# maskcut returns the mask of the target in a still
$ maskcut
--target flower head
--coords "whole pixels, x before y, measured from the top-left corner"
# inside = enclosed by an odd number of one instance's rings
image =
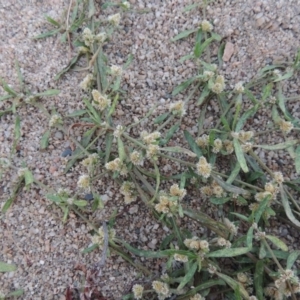
[[[90,180],[89,175],[85,174],[84,174],[80,176],[77,182],[77,186],[80,188],[85,189],[89,189],[90,185]]]
[[[280,130],[284,132],[285,133],[289,133],[294,127],[292,123],[288,121],[286,121],[282,119],[280,119],[280,121],[278,123]]]
[[[105,239],[105,235],[104,230],[102,225],[98,230],[97,234],[93,235],[92,238],[92,243],[95,244],[96,244],[101,248],[103,247]],[[113,229],[109,229],[107,235],[108,233],[108,240],[110,241],[114,240],[116,235],[116,231]]]
[[[134,151],[130,154],[130,158],[131,162],[135,165],[143,165],[143,161],[144,161],[143,155],[139,152],[135,150],[136,151]]]
[[[212,151],[215,153],[219,153],[222,148],[223,144],[221,139],[218,138],[214,140],[214,146]]]
[[[197,138],[196,141],[197,145],[202,148],[206,148],[204,147],[208,146],[209,140],[209,136],[205,134],[201,135],[203,136]]]
[[[211,32],[213,28],[213,26],[209,21],[205,20],[204,19],[201,23],[201,29],[205,32]]]
[[[175,255],[174,253],[174,258],[176,261],[183,262],[188,262],[188,257],[185,255],[180,254],[176,253]]]
[[[108,19],[109,23],[110,23],[114,26],[118,26],[120,22],[121,18],[121,16],[118,12],[117,14],[112,15],[108,17]]]
[[[153,281],[152,284],[152,286],[155,291],[158,295],[160,300],[163,300],[169,297],[171,293],[170,294],[170,290],[168,284],[160,281]]]
[[[102,95],[98,90],[92,90],[93,102],[94,100],[93,105],[101,111],[102,111],[109,106],[110,106],[111,102],[109,98],[105,95]]]
[[[100,44],[103,44],[107,38],[107,34],[104,32],[102,32],[98,34],[94,37],[94,40]]]
[[[61,116],[59,114],[56,114],[52,115],[49,121],[49,127],[53,127],[59,124],[62,124],[63,122]]]
[[[206,178],[210,177],[212,169],[212,168],[211,164],[207,162],[206,158],[203,156],[201,157],[200,157],[199,161],[196,165],[196,169],[197,173],[205,178]]]
[[[158,154],[159,150],[159,146],[157,145],[150,144],[149,146],[148,144],[146,155],[148,159],[156,159],[156,155]]]
[[[144,142],[149,145],[150,144],[156,143],[159,138],[161,137],[161,133],[157,131],[156,131],[152,133],[141,132],[143,133],[141,134]]]
[[[124,130],[124,127],[121,125],[117,125],[116,129],[114,130],[113,135],[118,138],[120,138]]]
[[[232,234],[236,235],[237,233],[238,228],[237,228],[235,224],[230,221],[229,219],[225,218],[224,217],[224,221],[223,221],[225,225],[229,230]]]
[[[142,299],[144,288],[143,286],[139,284],[135,284],[134,286],[133,284],[132,291],[134,295],[134,298],[138,300],[141,299]]]
[[[171,196],[175,196],[179,197],[180,200],[183,199],[186,194],[186,190],[184,189],[180,189],[178,185],[179,184],[173,184],[170,188],[170,192]]]
[[[177,101],[177,102],[170,104],[170,111],[174,114],[178,114],[179,116],[183,116],[186,112],[184,105],[184,102],[182,101]]]
[[[83,39],[84,42],[86,46],[91,46],[93,44],[94,40],[94,36],[91,31],[87,26],[83,31],[82,35]]]
[[[274,172],[274,179],[277,183],[282,184],[284,181],[283,174],[280,172]]]
[[[88,91],[92,88],[94,81],[94,79],[92,74],[87,74],[89,75],[86,75],[84,79],[81,81],[80,86],[84,91]]]
[[[122,176],[126,176],[128,172],[126,165],[126,164],[123,163],[120,158],[117,158],[105,164],[105,168],[108,170],[115,172],[115,171],[119,172]]]
[[[189,298],[191,299],[188,300],[205,300],[205,298],[201,295],[198,293],[193,296]]]
[[[244,87],[242,82],[238,82],[235,86],[234,90],[235,90],[236,93],[241,94],[244,92]]]
[[[123,70],[122,67],[114,65],[112,65],[110,69],[111,70],[111,74],[114,76],[118,77],[122,75]]]
[[[124,181],[122,185],[120,190],[121,194],[123,194],[125,198],[124,199],[125,203],[128,204],[136,200],[137,198],[135,187],[134,183],[128,181]]]

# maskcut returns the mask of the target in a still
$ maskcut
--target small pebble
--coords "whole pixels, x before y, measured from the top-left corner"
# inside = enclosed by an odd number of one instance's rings
[[[64,157],[71,156],[72,155],[72,151],[70,147],[66,148],[62,153],[61,156]]]

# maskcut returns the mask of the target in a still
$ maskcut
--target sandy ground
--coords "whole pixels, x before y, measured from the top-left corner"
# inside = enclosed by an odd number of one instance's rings
[[[101,253],[97,251],[86,256],[79,252],[91,243],[88,226],[72,213],[66,225],[61,222],[62,212],[45,199],[43,191],[33,188],[21,193],[8,213],[0,218],[0,261],[11,262],[19,266],[16,272],[0,274],[0,290],[4,293],[20,288],[24,289],[23,299],[63,299],[67,286],[80,286],[82,272],[74,270],[75,265],[79,263],[89,267],[100,260]],[[202,19],[203,14],[199,9],[183,14],[183,7],[192,2],[185,0],[130,0],[133,11],[125,14],[121,22],[120,29],[106,50],[112,64],[123,64],[130,53],[134,55],[134,62],[124,75],[122,86],[128,93],[128,98],[122,102],[117,111],[120,122],[129,123],[137,117],[141,117],[155,103],[159,104],[158,112],[164,111],[169,103],[185,96],[180,94],[175,100],[170,98],[171,90],[184,79],[194,74],[195,68],[191,62],[179,63],[181,57],[191,51],[193,43],[191,38],[175,43],[170,42],[171,37],[184,30],[194,28]],[[18,89],[17,76],[14,65],[17,59],[27,84],[32,93],[52,88],[61,90],[60,95],[42,100],[49,113],[54,106],[62,116],[82,107],[83,92],[77,87],[85,74],[72,72],[56,83],[52,78],[68,63],[67,46],[56,37],[35,41],[32,37],[50,28],[43,19],[44,13],[58,19],[68,6],[68,1],[52,0],[11,1],[0,0],[0,76],[13,87]],[[229,87],[240,81],[247,82],[255,75],[258,69],[270,63],[288,61],[293,58],[299,46],[300,16],[300,0],[264,0],[260,1],[244,0],[220,0],[211,4],[207,12],[207,19],[213,22],[216,32],[235,46],[232,56],[223,66],[221,71]],[[39,151],[39,140],[48,127],[48,119],[42,112],[29,106],[22,106],[18,111],[21,121],[22,134],[18,153],[12,159],[12,165],[19,169],[24,161],[39,180],[55,189],[63,187],[76,191],[77,178],[81,171],[80,167],[67,174],[63,174],[64,160],[61,156],[62,151],[70,145],[70,140],[59,131],[52,130],[49,148],[45,151]],[[117,235],[130,242],[140,241],[135,245],[154,250],[167,229],[163,228],[150,217],[141,203],[136,203],[116,224]],[[141,275],[116,255],[108,258],[102,274],[98,279],[98,285],[107,299],[119,299]],[[116,207],[122,212],[124,206],[118,188],[111,182],[99,182],[99,191],[106,203],[106,209],[89,216],[91,220],[100,225]],[[13,142],[14,116],[9,114],[0,118],[0,157],[9,158]],[[280,160],[289,176],[294,176],[289,170],[288,158],[284,153],[274,154],[258,153],[275,171],[279,167],[276,161]],[[16,177],[16,171],[12,169],[0,180],[0,203],[4,203],[11,192],[11,183]],[[190,107],[183,125],[193,133],[194,127],[192,113],[198,113],[199,107]],[[297,240],[297,234],[292,233],[284,225],[277,230],[292,244]],[[271,112],[263,111],[260,119],[254,120],[254,126],[266,128]],[[285,89],[291,96],[298,93],[299,80],[294,79]],[[290,108],[294,116],[300,116],[299,103],[295,102]],[[154,271],[161,272],[160,261],[151,264]],[[150,12],[142,14],[135,11],[148,8]],[[265,142],[272,142],[275,137],[265,136]],[[74,130],[74,136],[79,137],[81,132]],[[212,114],[206,125],[214,121]],[[214,105],[209,106],[213,113]],[[7,106],[0,103],[2,108]]]

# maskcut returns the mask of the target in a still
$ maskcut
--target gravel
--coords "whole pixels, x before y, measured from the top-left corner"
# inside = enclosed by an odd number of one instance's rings
[[[0,274],[0,289],[5,293],[22,287],[25,292],[21,299],[65,299],[66,287],[79,285],[82,273],[74,268],[77,263],[90,267],[100,260],[101,253],[97,251],[84,255],[80,251],[91,244],[90,227],[71,212],[67,222],[63,225],[61,210],[46,200],[44,192],[35,187],[28,191],[22,190],[12,207],[0,220],[0,261],[10,262],[19,266],[16,272]],[[172,44],[169,40],[183,30],[194,28],[201,21],[203,14],[199,9],[184,14],[182,9],[192,1],[174,0],[163,1],[153,0],[130,0],[133,10],[123,18],[118,32],[111,43],[107,45],[106,51],[112,64],[123,64],[131,52],[134,56],[134,62],[124,75],[123,88],[128,94],[117,110],[117,117],[123,125],[131,124],[146,113],[153,104],[158,104],[157,115],[166,110],[168,104],[175,100],[183,99],[184,95],[178,95],[174,100],[170,95],[173,88],[196,71],[194,64],[189,61],[180,64],[179,59],[191,51],[193,43],[192,37]],[[36,92],[52,88],[62,90],[59,95],[41,100],[50,113],[53,107],[63,116],[83,107],[82,99],[84,95],[78,87],[85,74],[72,72],[56,82],[53,77],[68,63],[67,46],[56,37],[35,41],[32,37],[51,28],[44,20],[43,15],[59,18],[68,5],[68,1],[57,0],[47,1],[43,0],[17,1],[0,0],[0,63],[1,77],[13,87],[18,87],[17,76],[14,65],[17,59],[30,90]],[[232,88],[239,81],[248,82],[265,64],[291,61],[299,47],[300,21],[300,0],[266,0],[262,1],[242,0],[218,0],[209,5],[206,17],[214,24],[214,30],[221,35],[230,51],[220,72],[226,77],[226,84]],[[76,183],[82,170],[80,165],[67,174],[63,173],[67,155],[72,143],[61,131],[52,131],[49,148],[45,151],[40,151],[39,141],[47,129],[49,120],[41,111],[26,105],[18,109],[22,127],[18,153],[12,157],[12,165],[19,169],[24,161],[37,179],[56,190],[63,187],[77,193]],[[155,221],[141,202],[136,202],[117,220],[116,229],[118,236],[145,249],[156,249],[168,231]],[[138,277],[138,271],[113,254],[107,260],[97,283],[106,299],[119,299]],[[92,214],[89,219],[99,226],[110,217],[116,207],[120,214],[124,207],[118,186],[105,178],[98,181],[98,191],[106,205],[105,209]],[[9,158],[13,143],[15,116],[6,114],[0,118],[0,157]],[[259,151],[259,155],[273,171],[279,170],[278,159],[283,164],[286,177],[295,177],[287,153]],[[17,173],[14,168],[6,172],[0,182],[0,197],[2,205],[8,198]],[[195,131],[195,115],[199,114],[199,106],[190,107],[181,128]],[[254,129],[267,130],[271,112],[263,108],[258,119],[254,119]],[[276,231],[287,238],[290,245],[299,240],[299,233],[285,225]],[[297,95],[299,83],[297,78],[284,86],[284,92],[291,96]],[[260,143],[278,143],[278,136],[270,133],[260,137]],[[211,112],[205,123],[206,128],[215,123],[215,108],[212,102],[208,108]],[[155,272],[161,271],[160,261],[151,262],[140,258]],[[300,104],[290,105],[294,116],[300,118]],[[72,128],[71,134],[80,139],[81,131]],[[192,203],[198,208],[201,204],[194,199]],[[141,125],[147,130],[148,119]],[[174,167],[166,166],[166,172]],[[148,13],[142,13],[143,9],[148,9]],[[139,128],[131,133],[138,134]],[[0,103],[0,109],[7,106]]]

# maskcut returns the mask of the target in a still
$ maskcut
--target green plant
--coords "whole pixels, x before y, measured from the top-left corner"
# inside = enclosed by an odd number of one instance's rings
[[[66,173],[79,161],[87,170],[77,179],[78,193],[74,196],[66,189],[55,192],[32,177],[26,181],[26,173],[21,182],[35,183],[47,191],[47,198],[62,209],[65,222],[71,210],[88,223],[92,230],[92,246],[85,249],[84,254],[100,248],[105,256],[112,250],[152,279],[152,283],[144,286],[138,284],[133,286],[132,294],[124,295],[123,299],[166,299],[175,294],[177,299],[201,299],[212,295],[226,299],[258,299],[288,297],[295,299],[300,290],[296,260],[300,254],[298,250],[291,251],[285,243],[277,237],[268,233],[270,218],[276,217],[296,228],[300,227],[299,217],[300,209],[297,199],[299,192],[299,180],[286,180],[281,172],[272,170],[256,155],[255,148],[272,151],[287,150],[294,160],[296,173],[300,174],[300,148],[298,138],[291,139],[287,136],[292,130],[299,131],[299,120],[295,119],[285,106],[287,100],[283,94],[282,83],[298,72],[300,51],[291,65],[274,65],[263,68],[253,80],[247,84],[237,83],[233,90],[226,89],[225,78],[219,73],[217,63],[222,64],[223,44],[219,45],[218,57],[211,56],[210,47],[221,41],[221,37],[213,32],[213,26],[204,18],[199,27],[183,32],[173,38],[173,42],[194,34],[196,39],[193,53],[183,57],[181,61],[191,59],[197,67],[197,73],[174,88],[172,96],[188,91],[185,100],[172,103],[167,112],[155,118],[153,124],[149,124],[149,131],[137,136],[131,135],[129,131],[155,112],[155,107],[141,120],[127,127],[120,125],[114,113],[119,101],[127,96],[120,86],[123,71],[129,66],[132,57],[122,66],[110,66],[102,45],[106,44],[119,24],[121,14],[116,14],[96,25],[93,0],[82,14],[87,26],[77,41],[78,52],[87,54],[88,66],[80,71],[89,71],[80,86],[86,91],[85,109],[77,111],[68,116],[62,117],[55,112],[51,115],[47,112],[50,127],[56,127],[67,133],[63,123],[64,118],[77,118],[73,126],[87,128],[80,142],[71,137],[76,147],[66,167]],[[140,198],[156,220],[169,228],[171,233],[162,240],[159,250],[151,251],[137,249],[119,238],[113,227],[117,215],[112,214],[108,224],[98,228],[84,215],[104,207],[95,185],[96,180],[107,175],[118,183],[126,206]],[[245,129],[245,125],[258,114],[263,107],[269,107],[272,112],[272,122],[269,130],[281,136],[281,142],[273,145],[259,144],[260,136],[265,133]],[[194,137],[189,131],[182,132],[187,146],[168,146],[174,135],[178,135],[184,114],[192,101],[202,108],[197,120],[198,132]],[[166,273],[154,278],[146,268],[133,262],[129,253],[151,259],[160,258],[166,261]],[[220,214],[218,219],[201,210],[197,211],[183,200],[192,189],[199,189],[203,198],[207,200],[203,207],[212,207]],[[218,104],[219,112],[212,128],[203,129],[208,104],[212,99]],[[184,170],[181,174],[166,175],[159,165],[161,159],[180,164]],[[184,218],[196,226],[209,229],[210,235],[196,235],[185,225],[178,225],[177,220]],[[82,199],[82,192],[93,194],[92,209],[88,208],[87,201]],[[49,129],[42,139],[43,148],[47,149],[47,140],[51,133]],[[57,75],[57,79],[77,63],[77,59]],[[95,146],[101,137],[104,142],[99,149]],[[251,103],[250,108],[245,108],[244,102]],[[124,8],[124,1],[119,6]]]

